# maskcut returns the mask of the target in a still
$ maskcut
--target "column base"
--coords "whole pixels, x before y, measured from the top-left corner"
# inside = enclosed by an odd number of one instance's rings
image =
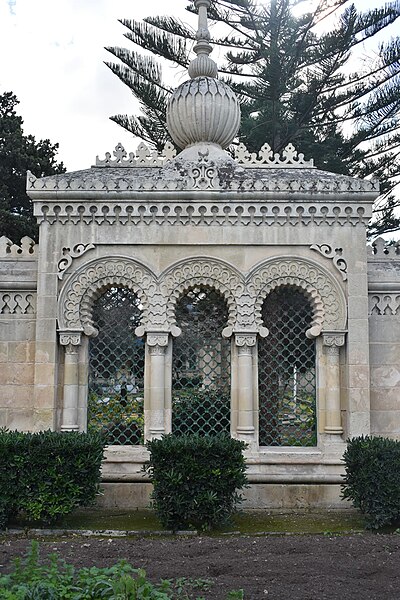
[[[64,425],[60,427],[60,431],[63,432],[75,431],[79,431],[79,426],[77,425]]]
[[[329,426],[324,428],[324,432],[327,434],[332,435],[342,435],[343,433],[343,428],[341,427],[329,427]]]

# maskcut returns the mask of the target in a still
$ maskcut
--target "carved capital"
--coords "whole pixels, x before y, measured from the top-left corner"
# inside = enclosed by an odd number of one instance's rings
[[[255,346],[256,344],[256,340],[257,338],[255,333],[236,333],[235,336],[235,343],[238,348],[250,348]]]
[[[81,338],[82,332],[80,331],[59,331],[59,337],[60,345],[68,347],[69,346],[79,346],[81,343]]]
[[[157,347],[161,347],[165,349],[168,344],[168,340],[169,336],[167,332],[148,332],[146,339],[149,349]]]
[[[162,346],[162,345],[157,344],[153,346],[149,346],[149,354],[152,356],[161,356],[165,355],[166,351],[166,346]]]
[[[344,345],[345,343],[345,333],[343,332],[334,332],[332,333],[323,333],[323,345],[329,348],[338,348]]]

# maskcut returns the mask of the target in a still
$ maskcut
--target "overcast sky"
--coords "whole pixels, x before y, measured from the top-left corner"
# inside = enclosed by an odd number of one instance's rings
[[[0,92],[13,91],[20,101],[18,112],[23,117],[25,134],[32,134],[38,139],[49,138],[52,143],[60,142],[58,159],[63,161],[69,171],[87,168],[93,164],[98,153],[102,158],[106,151],[112,151],[119,141],[130,151],[137,147],[137,142],[119,126],[109,120],[111,114],[137,114],[137,107],[131,93],[104,64],[104,60],[112,60],[112,56],[104,50],[104,46],[134,47],[123,36],[126,29],[118,22],[118,18],[142,18],[149,15],[170,14],[182,17],[187,23],[191,16],[184,10],[188,0],[0,0]],[[364,8],[383,5],[383,1],[357,0],[356,4]],[[184,80],[182,72],[176,71],[176,86]]]

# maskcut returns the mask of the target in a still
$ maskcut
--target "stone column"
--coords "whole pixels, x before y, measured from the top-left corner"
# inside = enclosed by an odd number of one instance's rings
[[[168,333],[148,333],[146,340],[148,348],[148,354],[150,361],[150,425],[148,430],[151,438],[160,438],[165,432],[165,361],[166,351],[168,344]]]
[[[255,434],[254,415],[254,388],[253,365],[253,355],[256,342],[256,334],[253,333],[249,334],[241,333],[235,335],[235,341],[238,351],[238,418],[237,433],[239,438],[249,442],[253,440]]]
[[[78,418],[79,392],[79,347],[81,343],[81,333],[71,332],[60,332],[59,337],[61,345],[65,347],[64,368],[64,380],[63,397],[62,418],[61,431],[79,431]]]
[[[341,435],[343,431],[341,420],[341,404],[340,391],[341,387],[340,376],[340,347],[344,345],[345,337],[343,333],[323,334],[323,345],[325,346],[326,360],[326,411],[325,426],[324,430],[326,434],[337,435]]]

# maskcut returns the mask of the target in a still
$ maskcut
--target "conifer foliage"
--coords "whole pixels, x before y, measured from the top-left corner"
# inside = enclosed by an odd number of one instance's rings
[[[40,177],[64,172],[65,168],[62,163],[57,164],[55,156],[58,148],[58,144],[51,144],[48,139],[38,141],[31,135],[25,135],[23,129],[23,120],[16,112],[16,107],[19,102],[16,96],[11,92],[6,92],[0,95],[0,237],[4,235],[17,244],[26,234],[36,240],[37,237],[37,226],[33,214],[31,201],[26,192],[26,170],[32,171],[36,177]]]
[[[232,87],[241,101],[242,123],[239,137],[251,151],[256,151],[267,141],[276,153],[292,142],[307,155],[314,158],[319,168],[361,177],[380,178],[382,193],[375,208],[375,223],[369,233],[374,234],[400,229],[400,222],[395,209],[400,203],[400,39],[394,36],[393,25],[400,15],[400,1],[378,2],[379,6],[370,10],[357,10],[349,0],[321,0],[311,3],[313,10],[306,10],[311,4],[298,0],[214,0],[209,11],[212,43],[225,58],[219,58],[220,77]],[[119,62],[106,63],[140,102],[140,116],[117,115],[110,118],[115,122],[160,150],[168,138],[165,114],[167,101],[173,87],[165,82],[162,72],[165,61],[184,70],[189,63],[196,30],[196,19],[189,17],[192,27],[172,16],[146,18],[143,22],[122,18],[121,22],[126,28],[125,36],[133,45],[132,49],[113,47],[106,48]],[[193,14],[195,10],[191,2],[186,9]],[[140,53],[142,49],[150,51],[146,56]]]

